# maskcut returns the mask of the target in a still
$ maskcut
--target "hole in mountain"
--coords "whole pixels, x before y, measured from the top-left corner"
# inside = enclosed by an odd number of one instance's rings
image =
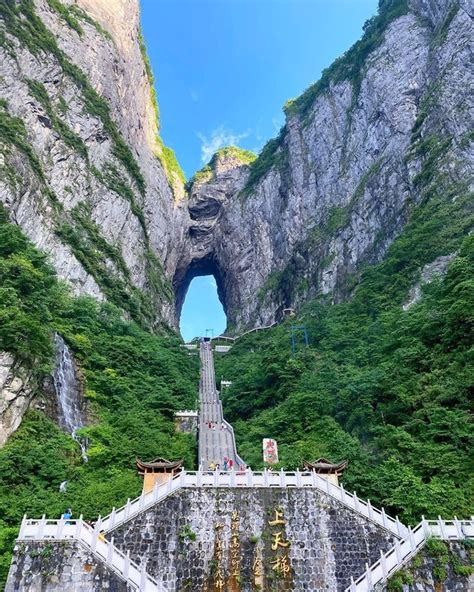
[[[192,278],[190,282],[185,295],[181,311],[180,322],[180,329],[182,337],[185,341],[189,341],[194,337],[207,336],[212,337],[223,333],[226,327],[226,315],[218,294],[217,281],[215,275],[203,275]]]

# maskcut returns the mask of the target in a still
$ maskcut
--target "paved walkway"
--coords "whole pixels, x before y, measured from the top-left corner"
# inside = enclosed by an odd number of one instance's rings
[[[237,454],[231,427],[223,418],[222,407],[215,384],[215,375],[213,359],[212,346],[210,342],[202,342],[200,346],[201,371],[200,378],[200,390],[199,457],[202,469],[207,470],[211,463],[219,463],[221,469],[224,468],[224,457],[234,460],[234,468],[238,469],[241,462]]]

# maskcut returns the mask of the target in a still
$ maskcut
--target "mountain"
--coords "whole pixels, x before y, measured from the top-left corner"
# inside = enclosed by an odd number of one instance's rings
[[[173,413],[194,406],[198,366],[181,346],[175,331],[189,281],[197,274],[214,273],[231,334],[279,321],[276,328],[241,339],[217,369],[234,383],[223,398],[246,458],[258,464],[260,437],[277,436],[285,466],[295,466],[306,456],[350,457],[346,482],[411,522],[419,520],[425,502],[431,512],[465,513],[469,501],[468,452],[472,439],[468,416],[472,305],[472,241],[466,239],[472,227],[472,5],[466,0],[381,0],[378,14],[365,24],[363,38],[334,63],[305,93],[285,105],[286,121],[278,137],[269,141],[258,156],[233,146],[222,149],[187,184],[172,151],[161,142],[153,80],[139,28],[139,0],[1,0],[0,5],[2,57],[0,61],[0,405],[0,571],[4,574],[22,513],[57,515],[69,504],[92,517],[138,493],[141,484],[133,469],[134,457],[179,456],[192,468],[195,454],[194,438],[174,432]],[[67,351],[83,421],[76,437],[87,443],[89,462],[83,464],[78,444],[58,427],[57,373],[59,335]],[[301,332],[296,334],[296,351],[291,351],[292,324],[306,327],[310,346],[301,347]],[[285,320],[284,309],[295,309],[296,317]],[[68,481],[66,495],[58,486]]]

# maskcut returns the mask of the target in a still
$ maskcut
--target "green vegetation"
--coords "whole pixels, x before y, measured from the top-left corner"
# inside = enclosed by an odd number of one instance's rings
[[[160,119],[159,108],[156,93],[155,85],[155,81],[151,64],[147,53],[145,41],[140,30],[139,37],[139,46],[142,58],[144,64],[150,87],[151,99],[155,113],[156,123],[159,131],[160,125]]]
[[[203,183],[207,182],[211,180],[213,176],[213,170],[210,164],[206,164],[205,166],[195,173],[189,182],[188,188],[194,183]]]
[[[216,151],[208,164],[194,174],[188,184],[188,189],[194,182],[203,183],[211,180],[218,159],[233,158],[238,160],[242,165],[250,165],[257,159],[257,155],[252,151],[243,149],[237,146],[227,146]]]
[[[449,183],[438,170],[438,175],[425,174],[432,181],[423,188],[420,205],[412,209],[404,232],[393,244],[382,263],[362,269],[351,300],[333,306],[320,299],[307,304],[293,323],[306,325],[310,336],[310,348],[303,347],[301,338],[296,356],[291,355],[289,321],[279,327],[243,338],[224,357],[216,359],[217,375],[234,382],[224,393],[224,405],[228,419],[233,422],[241,455],[255,468],[261,466],[261,438],[270,436],[278,438],[282,466],[293,469],[304,460],[324,456],[337,460],[348,458],[350,463],[344,479],[344,485],[410,523],[417,523],[423,513],[428,517],[469,515],[472,505],[473,478],[470,457],[474,435],[469,418],[469,377],[472,372],[472,344],[474,239],[466,236],[473,224],[469,213],[472,196],[463,185]],[[405,312],[402,307],[423,266],[439,256],[458,252],[443,281],[435,281],[424,289],[424,298]],[[437,165],[427,154],[422,172],[429,172]]]
[[[73,4],[68,6],[70,16],[72,15],[93,26],[102,36],[110,41],[113,41],[112,37],[109,32],[105,29],[95,20],[91,17],[82,9],[78,5]]]
[[[83,35],[83,30],[73,12],[70,7],[65,5],[59,0],[47,0],[48,5],[55,11],[56,11],[61,18],[74,30],[81,36]]]
[[[12,144],[26,156],[32,169],[42,182],[44,182],[44,174],[39,159],[27,139],[27,132],[22,118],[12,117],[8,112],[6,102],[2,102],[0,106],[0,136],[3,142]]]
[[[0,14],[4,20],[8,33],[16,37],[35,55],[45,52],[54,55],[63,70],[74,82],[81,92],[85,108],[88,113],[101,119],[105,130],[111,138],[114,145],[113,154],[122,164],[136,183],[140,191],[144,194],[145,188],[145,183],[139,167],[130,149],[120,134],[110,115],[110,110],[106,100],[96,92],[90,84],[86,76],[79,67],[72,63],[58,46],[55,37],[45,26],[43,22],[37,15],[32,0],[22,0],[21,4],[16,5],[4,2],[0,4]]]
[[[446,579],[448,575],[448,569],[451,569],[455,576],[464,577],[469,577],[472,572],[472,565],[462,560],[456,549],[452,549],[448,542],[433,538],[427,541],[425,546],[411,561],[406,568],[395,573],[388,581],[387,588],[389,592],[400,592],[404,589],[404,585],[413,585],[415,581],[416,571],[425,564],[426,568],[431,567],[434,579],[437,585],[442,584]]]
[[[346,80],[352,83],[353,89],[353,105],[357,101],[364,69],[364,64],[369,54],[379,47],[383,41],[385,32],[390,23],[402,16],[408,12],[408,0],[387,0],[380,4],[378,14],[367,21],[364,25],[364,36],[329,67],[323,71],[320,80],[311,86],[301,95],[297,98],[287,102],[284,108],[285,113],[289,116],[296,115],[304,119],[308,114],[316,98],[329,89],[332,84],[336,84]]]
[[[221,158],[233,158],[239,160],[242,164],[249,165],[257,159],[257,155],[252,151],[240,148],[240,147],[231,145],[231,146],[224,147],[216,151],[211,160],[211,166],[213,166],[216,161]]]
[[[250,173],[247,183],[242,193],[245,197],[253,191],[257,184],[267,173],[273,167],[282,165],[284,162],[284,158],[282,150],[283,141],[286,133],[285,128],[282,128],[278,137],[267,142],[258,156],[251,164]]]
[[[6,578],[14,539],[23,514],[58,516],[69,506],[89,520],[140,493],[141,482],[134,468],[134,460],[137,455],[147,459],[160,455],[172,458],[184,458],[188,469],[194,466],[194,438],[174,432],[173,411],[195,406],[197,375],[196,360],[183,352],[175,335],[167,332],[154,336],[132,322],[124,320],[121,311],[111,304],[100,304],[90,298],[73,299],[58,281],[46,258],[32,246],[17,226],[8,223],[5,210],[0,208],[0,351],[10,351],[23,365],[34,369],[39,386],[52,367],[52,335],[56,331],[63,335],[79,363],[84,380],[90,426],[82,430],[89,441],[89,463],[83,464],[77,444],[51,420],[38,411],[29,412],[18,430],[0,452],[0,583]],[[59,493],[59,483],[68,479],[67,493]],[[41,397],[49,396],[39,391]]]
[[[186,178],[183,171],[180,166],[173,149],[164,145],[162,138],[158,136],[157,140],[161,149],[161,154],[157,154],[164,168],[166,173],[169,186],[174,190],[174,186],[176,182],[175,175],[184,185],[186,182]]]
[[[43,84],[35,80],[27,80],[31,95],[43,106],[50,120],[54,130],[56,131],[68,147],[82,155],[86,159],[88,158],[87,149],[82,139],[65,124],[58,116],[55,112],[51,101]]]
[[[163,141],[158,134],[157,140],[159,147],[157,155],[164,168],[170,188],[175,192],[175,188],[177,180],[181,181],[183,185],[187,182],[183,171],[172,148],[165,146]],[[139,46],[150,86],[151,100],[155,114],[158,131],[160,128],[160,117],[155,85],[155,81],[151,64],[147,53],[145,41],[141,32],[139,33]]]
[[[336,84],[346,80],[353,84],[352,103],[356,104],[364,71],[364,64],[367,58],[383,41],[385,32],[390,23],[408,12],[408,0],[387,0],[380,4],[378,14],[367,21],[364,26],[364,36],[328,68],[324,70],[320,79],[297,98],[288,100],[284,107],[284,111],[287,116],[297,116],[307,123],[311,108],[318,97],[329,89],[332,84]],[[282,128],[277,138],[269,140],[251,166],[251,170],[248,182],[242,193],[247,196],[252,192],[257,184],[267,173],[270,169],[276,166],[281,166],[284,161],[283,153],[283,142],[286,128]]]

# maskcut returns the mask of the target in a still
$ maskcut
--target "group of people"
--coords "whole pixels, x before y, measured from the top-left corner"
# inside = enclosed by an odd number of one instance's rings
[[[222,466],[222,470],[224,471],[233,470],[234,468],[234,463],[233,459],[229,458],[225,455],[223,461]],[[219,470],[221,470],[221,466],[219,462],[212,461],[209,465],[209,469],[212,471]]]
[[[206,426],[210,429],[214,430],[218,428],[218,425],[221,431],[226,429],[226,425],[224,423],[220,423],[214,422],[208,421],[210,422],[206,422]]]

